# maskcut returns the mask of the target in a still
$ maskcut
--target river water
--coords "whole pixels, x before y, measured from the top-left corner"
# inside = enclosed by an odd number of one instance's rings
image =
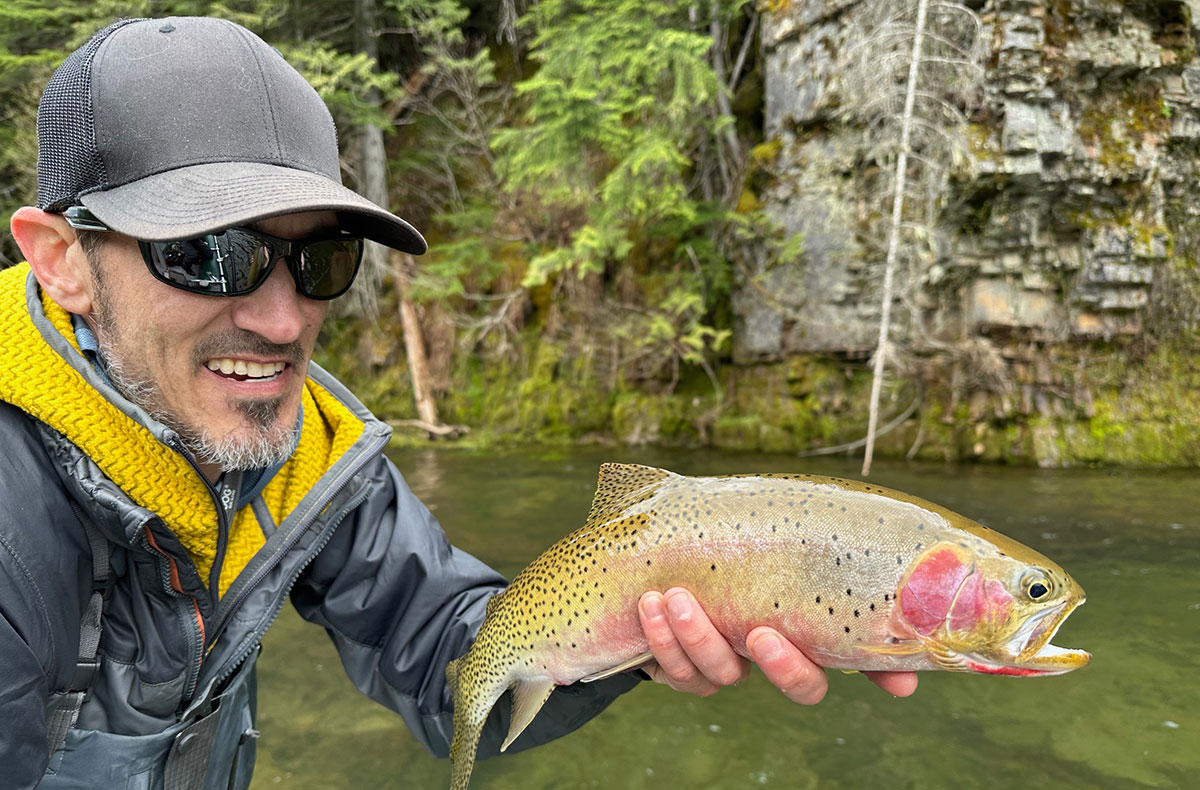
[[[1067,621],[1054,642],[1094,653],[1091,666],[1057,678],[1025,679],[929,672],[912,698],[893,699],[859,676],[832,672],[826,700],[811,709],[790,704],[756,672],[742,685],[700,700],[646,682],[576,733],[543,747],[477,764],[472,790],[695,788],[1194,788],[1200,785],[1200,483],[1195,471],[1047,470],[877,462],[871,480],[945,505],[1035,547],[1064,566],[1088,592],[1088,602]],[[394,459],[416,493],[431,507],[454,542],[510,576],[557,539],[581,524],[588,510],[600,462],[648,463],[686,474],[801,472],[857,477],[858,462],[699,451],[591,448],[563,451],[475,454],[434,449],[397,452]],[[254,788],[447,788],[449,762],[433,759],[410,737],[399,718],[357,694],[342,672],[335,652],[322,631],[302,621],[288,608],[268,634],[260,664],[260,746]]]

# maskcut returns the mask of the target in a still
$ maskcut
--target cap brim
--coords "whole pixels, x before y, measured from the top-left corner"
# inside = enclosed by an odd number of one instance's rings
[[[428,248],[424,239],[410,224],[335,181],[315,173],[264,163],[229,162],[193,165],[149,176],[121,186],[80,196],[80,202],[109,228],[140,240],[157,241],[195,237],[227,227],[246,224],[270,217],[297,212],[328,210],[338,212],[342,229],[405,252],[421,255]]]

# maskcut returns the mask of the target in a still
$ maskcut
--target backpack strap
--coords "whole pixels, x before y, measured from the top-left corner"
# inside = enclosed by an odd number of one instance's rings
[[[101,614],[110,579],[109,561],[110,557],[109,544],[90,520],[73,500],[71,506],[84,529],[91,549],[92,567],[92,593],[81,619],[78,654],[75,672],[68,689],[58,695],[47,715],[47,740],[51,756],[64,745],[68,731],[76,724],[82,705],[88,696],[99,667],[98,647],[101,635]]]

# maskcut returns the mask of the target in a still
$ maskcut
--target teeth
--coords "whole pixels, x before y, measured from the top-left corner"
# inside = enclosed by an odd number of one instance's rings
[[[251,361],[237,360],[231,358],[209,359],[204,365],[210,370],[227,375],[238,375],[256,379],[267,379],[272,378],[282,372],[287,364],[283,362],[261,363]]]

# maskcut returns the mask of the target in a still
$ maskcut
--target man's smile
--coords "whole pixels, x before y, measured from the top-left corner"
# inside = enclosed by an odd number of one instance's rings
[[[287,363],[283,361],[262,362],[225,357],[209,359],[205,364],[208,369],[224,377],[237,381],[258,381],[265,382],[274,380],[286,369]]]

